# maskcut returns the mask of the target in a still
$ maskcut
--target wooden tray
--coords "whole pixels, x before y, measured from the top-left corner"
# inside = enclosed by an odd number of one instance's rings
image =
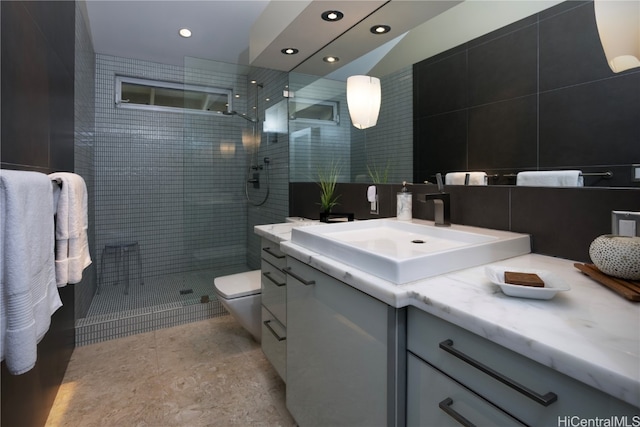
[[[636,281],[616,278],[608,275],[602,272],[593,264],[585,264],[575,263],[574,266],[582,272],[598,282],[612,290],[627,299],[634,302],[640,302],[640,281]]]

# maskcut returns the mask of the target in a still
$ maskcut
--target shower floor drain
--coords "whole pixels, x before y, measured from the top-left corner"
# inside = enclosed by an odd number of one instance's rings
[[[184,289],[179,291],[180,295],[184,295],[191,294],[193,293],[193,289]]]

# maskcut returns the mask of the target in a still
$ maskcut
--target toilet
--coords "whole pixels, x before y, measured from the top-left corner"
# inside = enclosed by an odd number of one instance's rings
[[[214,279],[214,287],[217,295],[224,308],[252,335],[257,342],[261,342],[261,270],[255,270],[246,272],[218,277]]]

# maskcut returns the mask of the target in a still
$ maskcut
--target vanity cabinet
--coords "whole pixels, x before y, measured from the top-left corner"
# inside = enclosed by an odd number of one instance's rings
[[[286,260],[284,253],[279,250],[279,243],[262,237],[261,252],[261,291],[262,313],[262,328],[261,341],[262,351],[284,381],[286,382],[286,340],[287,336],[286,301],[286,279],[284,271]]]
[[[446,425],[442,420],[447,418],[455,424],[461,420],[478,425],[517,425],[521,423],[532,426],[569,425],[576,420],[617,417],[631,423],[640,421],[640,409],[630,405],[545,366],[446,321],[415,308],[409,308],[407,318],[408,381],[407,402],[407,425]]]
[[[404,392],[403,375],[398,375],[397,366],[404,367],[404,349],[401,356],[402,362],[398,363],[397,356],[405,325],[403,318],[404,310],[397,310],[336,279],[293,258],[287,257],[287,407],[298,424],[305,426],[370,426],[403,425],[404,408],[398,412],[398,400]]]

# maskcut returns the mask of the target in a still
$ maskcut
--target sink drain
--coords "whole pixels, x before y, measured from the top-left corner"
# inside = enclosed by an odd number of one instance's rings
[[[427,243],[423,240],[419,239],[414,239],[416,240],[412,240],[412,243],[419,244]]]

